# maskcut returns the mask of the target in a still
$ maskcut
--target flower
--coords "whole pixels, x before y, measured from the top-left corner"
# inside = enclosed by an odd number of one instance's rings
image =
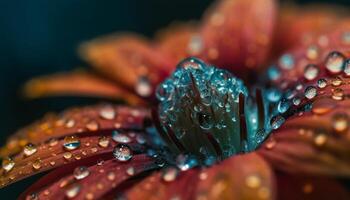
[[[350,24],[348,18],[327,10],[317,11],[303,10],[287,7],[277,14],[275,2],[271,0],[223,0],[216,3],[204,17],[200,24],[187,24],[175,27],[161,33],[155,41],[151,42],[138,36],[128,34],[98,39],[83,45],[80,52],[85,60],[89,61],[97,72],[80,71],[37,78],[29,82],[24,89],[29,97],[39,97],[47,95],[85,95],[124,100],[133,106],[104,104],[70,109],[59,115],[50,115],[13,135],[0,152],[3,158],[0,181],[3,186],[37,173],[52,170],[24,192],[20,198],[35,199],[62,199],[66,198],[87,199],[109,199],[114,197],[132,199],[202,199],[349,199],[348,192],[337,178],[350,178],[349,114]],[[195,56],[205,61],[191,57],[177,64],[181,60],[189,56]]]

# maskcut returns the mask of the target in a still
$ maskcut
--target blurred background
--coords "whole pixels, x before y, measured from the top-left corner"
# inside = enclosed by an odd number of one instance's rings
[[[20,98],[19,89],[24,82],[32,77],[59,71],[67,71],[77,66],[87,66],[77,57],[76,50],[78,45],[82,42],[93,38],[97,36],[119,31],[133,31],[151,37],[159,29],[166,26],[175,21],[183,21],[191,19],[199,19],[205,9],[214,0],[178,0],[174,1],[156,0],[141,1],[131,0],[127,1],[123,0],[61,0],[57,1],[37,0],[33,1],[17,0],[0,0],[0,125],[0,144],[2,145],[9,134],[38,118],[48,111],[58,111],[68,106],[95,103],[97,99],[75,98],[50,98],[30,101]],[[6,195],[7,199],[15,199],[20,191],[28,185],[31,180],[0,190],[0,196]],[[289,0],[289,2],[300,4],[320,2],[336,4],[344,6],[350,6],[350,0]]]

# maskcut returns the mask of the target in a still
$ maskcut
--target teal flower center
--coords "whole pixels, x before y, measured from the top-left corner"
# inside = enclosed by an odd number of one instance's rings
[[[198,59],[194,58],[188,58],[181,62],[177,67],[174,73],[158,86],[156,93],[157,99],[160,101],[158,109],[158,116],[160,123],[161,131],[161,135],[172,151],[178,154],[188,154],[207,164],[224,159],[235,154],[249,152],[257,148],[265,138],[272,128],[270,124],[271,114],[267,113],[268,107],[267,102],[262,94],[261,90],[257,89],[252,97],[248,95],[248,90],[240,79],[236,78],[228,71],[210,66]]]

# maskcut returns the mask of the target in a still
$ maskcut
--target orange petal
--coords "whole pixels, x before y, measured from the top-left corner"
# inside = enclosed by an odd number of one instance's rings
[[[106,104],[103,104],[94,106],[69,109],[58,115],[52,114],[48,114],[42,119],[25,128],[21,129],[8,139],[6,145],[1,149],[1,157],[9,156],[16,153],[24,147],[28,143],[38,144],[46,141],[52,138],[58,138],[77,133],[93,132],[97,132],[101,130],[109,130],[117,128],[128,129],[135,129],[139,130],[143,128],[143,119],[151,117],[147,110],[139,108],[134,108],[123,106],[117,106]]]
[[[197,56],[202,47],[199,41],[195,41],[201,39],[198,32],[198,28],[195,23],[190,23],[186,24],[178,24],[172,25],[163,30],[159,32],[156,38],[157,45],[160,51],[168,55],[172,58],[177,62],[178,62],[189,56]]]
[[[169,199],[173,198],[186,199],[268,199],[274,199],[274,182],[272,172],[266,162],[254,153],[250,154],[235,156],[207,169],[193,169],[184,172],[180,172],[178,176],[171,176],[175,174],[166,170],[162,173],[157,173],[137,184],[125,193],[129,199],[138,199],[142,197],[142,199]]]
[[[109,156],[105,156],[107,160],[97,163],[98,158],[89,162],[84,162],[74,163],[74,165],[67,165],[54,171],[42,178],[21,195],[22,198],[34,196],[40,199],[63,199],[67,198],[82,199],[105,199],[104,196],[116,190],[122,184],[123,184],[130,179],[135,178],[140,174],[157,167],[155,163],[151,158],[141,154],[142,155],[135,155],[130,161],[124,162],[119,162]],[[60,173],[60,177],[56,175]]]
[[[240,0],[230,1],[222,0],[217,3],[206,15],[204,19],[204,24],[201,33],[204,45],[204,51],[200,56],[209,62],[222,67],[232,70],[243,70],[245,67],[252,68],[260,66],[265,63],[270,49],[270,41],[274,25],[275,15],[275,2],[272,0]]]
[[[301,199],[315,200],[324,199],[330,199],[345,200],[350,198],[349,193],[343,185],[336,181],[328,178],[320,177],[315,177],[295,176],[279,173],[277,176],[277,183],[278,199],[290,200]]]
[[[24,88],[25,96],[32,98],[36,98],[46,96],[70,95],[75,96],[85,96],[124,100],[133,105],[139,105],[143,103],[140,98],[124,89],[119,87],[114,83],[90,73],[82,71],[77,71],[69,73],[64,73],[47,76],[40,77],[33,79],[26,84]]]
[[[151,95],[157,84],[165,77],[169,74],[175,63],[169,58],[162,54],[145,39],[134,35],[129,34],[127,35],[112,36],[93,40],[82,45],[80,50],[83,58],[89,62],[100,72],[106,76],[116,81],[120,84],[135,91],[141,96],[147,97]]]

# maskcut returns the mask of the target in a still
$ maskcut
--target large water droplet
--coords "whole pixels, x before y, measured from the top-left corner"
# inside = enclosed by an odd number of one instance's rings
[[[80,145],[80,141],[78,137],[73,135],[74,136],[66,136],[64,139],[64,141],[63,145],[66,150],[74,150],[78,148],[79,148]]]
[[[11,171],[14,167],[15,166],[15,162],[10,158],[6,158],[2,160],[2,168],[7,172]]]
[[[279,115],[276,115],[278,116],[273,116],[275,117],[271,118],[271,123],[270,121],[271,126],[273,129],[277,129],[285,122],[285,118],[283,116]]]
[[[37,148],[36,145],[32,144],[33,143],[29,143],[27,144],[26,144],[23,150],[23,152],[26,156],[30,156],[37,152]]]
[[[87,167],[83,166],[82,166],[75,168],[75,169],[73,173],[74,177],[78,180],[80,180],[86,178],[88,175],[89,177],[90,172]]]
[[[305,79],[309,80],[309,81],[313,80],[317,77],[319,73],[319,69],[316,65],[312,64],[310,64],[306,66],[304,70],[304,75]]]
[[[344,55],[336,51],[332,52],[327,56],[325,64],[327,70],[332,73],[334,74],[339,73],[343,70],[345,59]]]
[[[129,146],[125,144],[119,144],[114,148],[113,153],[114,156],[118,161],[125,162],[131,159],[133,155],[132,156],[132,152]]]
[[[117,142],[122,143],[127,143],[131,142],[131,138],[127,135],[123,133],[119,133],[121,132],[114,130],[116,131],[113,131],[112,135],[112,139]]]
[[[307,99],[312,99],[317,95],[317,91],[316,87],[312,86],[308,86],[305,90],[304,94]]]

